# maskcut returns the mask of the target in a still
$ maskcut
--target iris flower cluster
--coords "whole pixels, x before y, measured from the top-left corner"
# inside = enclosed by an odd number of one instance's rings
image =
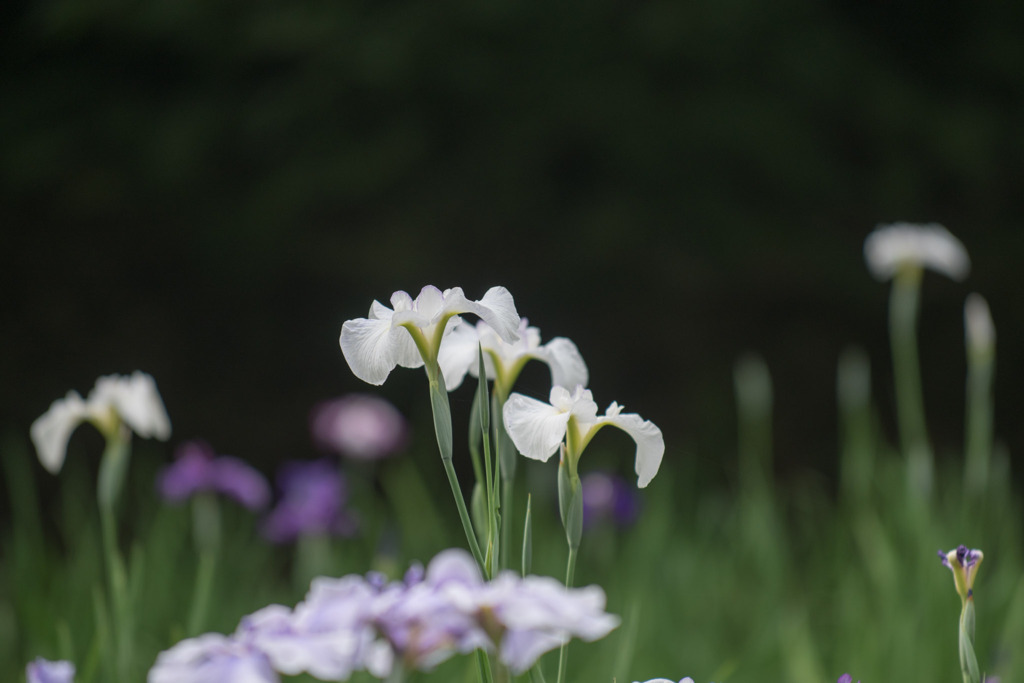
[[[183,641],[161,654],[149,674],[148,683],[196,683],[217,682],[277,683],[280,675],[308,674],[320,680],[343,681],[359,670],[383,679],[395,670],[429,670],[456,654],[485,650],[518,674],[530,668],[543,653],[561,646],[575,636],[589,642],[605,636],[620,623],[618,617],[605,612],[605,593],[597,586],[575,589],[566,588],[555,579],[504,572],[486,582],[473,558],[468,552],[452,548],[437,555],[424,570],[415,565],[401,581],[387,582],[377,574],[315,579],[304,601],[293,608],[273,604],[244,618],[233,635],[208,634]]]

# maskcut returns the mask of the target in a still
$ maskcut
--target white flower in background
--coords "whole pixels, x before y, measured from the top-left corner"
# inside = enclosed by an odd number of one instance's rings
[[[49,472],[58,473],[63,464],[70,436],[78,425],[86,421],[92,422],[107,438],[116,436],[122,424],[144,438],[169,439],[171,432],[170,421],[153,379],[150,375],[137,371],[130,376],[105,376],[98,379],[94,388],[85,401],[76,391],[69,391],[65,398],[54,401],[49,410],[33,422],[30,433],[41,463]]]
[[[963,280],[970,271],[970,260],[964,245],[944,227],[936,223],[924,224],[901,223],[880,226],[867,237],[864,244],[865,259],[872,274],[877,280],[888,280],[905,267],[918,268],[930,268],[957,281]]]
[[[526,318],[519,322],[518,340],[508,343],[485,322],[479,322],[474,326],[461,322],[454,326],[442,347],[438,359],[448,390],[452,391],[462,383],[467,371],[474,377],[478,377],[478,346],[483,348],[485,370],[504,396],[508,393],[526,362],[533,359],[546,363],[550,368],[553,386],[572,388],[577,385],[586,386],[589,378],[587,367],[576,345],[567,338],[557,337],[542,346],[539,328],[528,326]]]
[[[968,349],[976,353],[991,353],[994,349],[996,338],[996,333],[989,306],[984,298],[975,292],[967,296],[964,309],[965,327],[965,333]]]
[[[556,452],[564,441],[567,458],[573,471],[581,453],[592,438],[603,426],[612,425],[628,433],[637,444],[635,469],[638,476],[638,487],[646,487],[657,473],[662,460],[665,448],[661,431],[657,426],[634,413],[621,413],[622,407],[613,401],[603,417],[597,415],[597,404],[593,401],[591,392],[578,386],[572,394],[565,387],[554,386],[550,393],[550,404],[515,393],[510,396],[503,410],[504,425],[514,444],[521,454],[532,459],[546,461]]]
[[[486,322],[505,341],[511,343],[518,339],[517,331],[520,321],[512,296],[504,287],[491,287],[479,301],[468,300],[459,287],[442,291],[432,286],[425,286],[415,300],[405,291],[395,292],[391,298],[392,310],[374,300],[367,318],[348,320],[343,325],[339,341],[344,356],[354,375],[371,384],[381,385],[396,366],[415,368],[427,364],[428,372],[436,372],[439,351],[445,338],[452,330],[460,313],[472,313]]]

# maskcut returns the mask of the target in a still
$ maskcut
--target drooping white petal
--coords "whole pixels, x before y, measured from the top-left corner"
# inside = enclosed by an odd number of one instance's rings
[[[46,412],[34,421],[30,428],[30,434],[41,463],[48,471],[54,474],[59,472],[65,459],[67,447],[71,434],[78,425],[88,417],[88,411],[85,402],[77,392],[69,391],[65,398],[54,401]]]
[[[153,378],[149,375],[137,370],[129,377],[113,375],[99,378],[87,401],[90,411],[100,419],[111,407],[128,427],[141,437],[167,440],[171,434],[171,423]]]
[[[527,397],[514,392],[509,397],[503,409],[503,419],[506,430],[517,449],[524,456],[545,462],[555,453],[565,436],[570,413],[538,400]]]
[[[490,326],[501,338],[510,343],[517,340],[520,317],[516,310],[513,298],[506,288],[499,286],[489,289],[478,303],[483,310],[474,312]]]
[[[357,377],[370,384],[381,385],[397,364],[395,349],[400,343],[393,339],[393,332],[409,336],[405,330],[400,329],[392,331],[391,319],[368,319],[362,318],[346,321],[343,325],[339,341],[342,352],[351,370]],[[410,336],[409,343],[413,343]]]
[[[443,339],[438,355],[438,361],[448,391],[452,391],[460,386],[464,379],[467,372],[476,375],[476,368],[480,338],[476,327],[459,320]],[[485,364],[489,360],[485,353]]]
[[[662,432],[656,425],[634,413],[622,414],[619,406],[613,402],[607,411],[605,416],[598,418],[593,429],[597,429],[607,424],[615,426],[628,433],[637,444],[635,470],[638,477],[638,487],[643,488],[647,486],[657,473],[663,458],[665,447]]]
[[[573,388],[578,385],[585,387],[589,379],[588,369],[576,345],[569,339],[562,337],[558,337],[551,340],[542,347],[534,351],[533,355],[549,365],[551,372],[553,385],[569,388]]]
[[[970,270],[970,260],[964,245],[944,227],[936,223],[926,224],[895,223],[880,226],[867,237],[864,244],[864,255],[870,271],[876,279],[883,280],[891,278],[903,264],[911,263],[930,268],[958,281],[964,279]]]

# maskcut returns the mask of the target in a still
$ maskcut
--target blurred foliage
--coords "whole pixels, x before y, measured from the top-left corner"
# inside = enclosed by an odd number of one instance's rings
[[[15,0],[0,11],[0,252],[4,253],[0,414],[20,430],[70,387],[85,390],[98,374],[143,369],[157,377],[179,437],[205,435],[220,449],[269,463],[307,447],[304,414],[315,400],[360,387],[346,370],[335,341],[341,324],[399,288],[463,286],[471,297],[502,283],[544,334],[572,336],[592,366],[597,401],[618,400],[665,426],[671,440],[721,477],[722,435],[733,428],[727,377],[738,353],[758,349],[780,377],[779,466],[787,471],[831,467],[818,456],[834,444],[828,379],[841,347],[859,340],[884,369],[883,287],[867,278],[860,241],[878,221],[941,220],[963,239],[977,264],[968,286],[989,297],[1002,340],[1024,338],[1015,298],[1017,260],[1024,252],[1018,179],[1024,175],[1024,7],[993,1],[947,3],[687,1],[545,3],[501,0],[236,2],[95,0]],[[960,307],[967,288],[931,278],[926,285],[921,337],[944,341],[925,350],[924,367],[962,369]],[[926,390],[940,445],[958,447],[960,372],[934,373]],[[1024,401],[1024,368],[1012,353],[1002,355],[996,410]],[[385,389],[403,409],[419,404],[411,378]],[[1002,419],[1002,434],[1020,451],[1024,425]],[[654,360],[639,370],[625,355]]]

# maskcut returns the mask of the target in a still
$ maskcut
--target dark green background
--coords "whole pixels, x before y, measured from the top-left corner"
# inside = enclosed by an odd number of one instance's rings
[[[475,299],[494,283],[509,287],[519,307],[546,335],[574,338],[588,361],[598,404],[616,400],[661,425],[669,443],[667,462],[686,461],[719,483],[732,472],[735,447],[731,366],[743,350],[762,352],[775,374],[780,474],[835,470],[834,374],[837,355],[851,341],[871,352],[883,420],[892,435],[884,285],[871,280],[862,262],[862,239],[879,221],[942,221],[967,244],[975,266],[966,284],[926,277],[922,325],[926,402],[941,453],[961,446],[963,370],[962,301],[972,289],[989,297],[1000,336],[997,426],[1014,453],[1023,450],[1020,286],[1024,159],[1024,5],[996,1],[925,3],[706,0],[698,2],[385,1],[23,0],[0,9],[0,282],[3,294],[0,414],[4,427],[21,431],[70,387],[85,393],[99,374],[144,369],[157,379],[179,439],[203,435],[218,448],[264,464],[311,454],[305,418],[314,401],[352,390],[375,390],[351,376],[336,344],[341,324],[398,289],[461,286]],[[381,392],[420,418],[428,408],[421,374],[400,370]],[[544,394],[542,370],[526,377],[528,390]],[[453,398],[456,411],[468,406],[469,393]]]

